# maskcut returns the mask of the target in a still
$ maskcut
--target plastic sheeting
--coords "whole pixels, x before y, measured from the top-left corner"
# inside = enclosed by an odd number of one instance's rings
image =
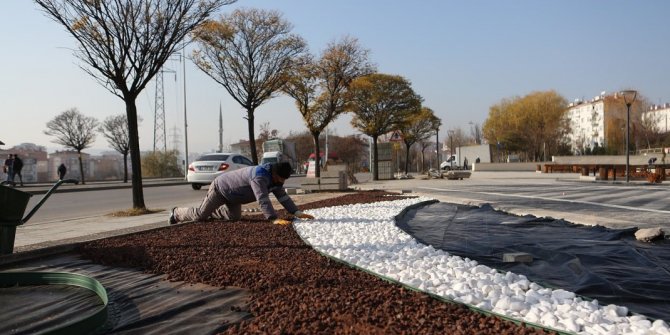
[[[163,276],[147,274],[137,270],[105,266],[91,263],[72,255],[62,255],[44,260],[39,260],[0,270],[5,271],[46,271],[79,273],[97,279],[107,290],[109,301],[109,315],[107,323],[100,333],[127,334],[213,334],[221,332],[226,329],[228,324],[236,323],[251,316],[247,313],[239,310],[248,310],[249,291],[239,288],[228,287],[224,289],[205,285],[166,281]],[[0,322],[0,334],[26,334],[40,332],[94,310],[100,307],[100,300],[91,292],[81,288],[59,285],[0,288],[0,314],[5,321]]]
[[[670,241],[663,240],[652,243],[636,242],[634,235],[635,229],[614,230],[598,226],[593,227],[573,224],[565,221],[529,216],[515,216],[494,210],[489,206],[475,207],[441,203],[436,203],[419,209],[411,210],[398,222],[398,226],[423,243],[459,256],[470,258],[493,268],[525,275],[531,280],[548,287],[565,289],[586,297],[598,300],[600,304],[615,304],[628,307],[630,311],[640,313],[652,318],[670,320],[670,245]],[[523,252],[532,255],[533,261],[529,263],[503,263],[503,253]]]

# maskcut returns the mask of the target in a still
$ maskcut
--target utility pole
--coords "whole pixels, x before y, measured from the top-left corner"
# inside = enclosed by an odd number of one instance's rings
[[[163,83],[164,71],[161,69],[156,76],[155,101],[154,126],[153,151],[161,150],[166,151],[166,140],[165,119],[164,96],[164,85]]]

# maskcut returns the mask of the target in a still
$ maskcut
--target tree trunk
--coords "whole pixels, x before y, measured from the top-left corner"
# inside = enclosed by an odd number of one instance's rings
[[[137,109],[135,101],[136,96],[131,96],[127,95],[123,98],[126,104],[126,109],[128,124],[131,163],[132,177],[132,183],[133,209],[146,209],[143,194],[141,167],[141,162],[139,146],[139,139],[137,119]]]
[[[321,163],[320,154],[320,150],[319,139],[320,133],[312,133],[314,143],[315,151],[315,177],[319,178],[320,176],[320,161]],[[326,159],[327,161],[327,156]]]
[[[78,154],[78,159],[79,163],[81,180],[81,184],[85,184],[85,175],[83,167],[82,157],[81,154],[81,150],[77,150]]]
[[[254,126],[254,109],[249,108],[247,110],[248,130],[250,150],[251,158],[254,164],[258,165],[259,161],[258,160],[257,150],[255,141]]]
[[[128,152],[126,152],[123,154],[124,162],[124,183],[127,183],[128,181],[128,173],[127,162]]]
[[[405,170],[405,174],[408,174],[409,170],[408,171],[409,165],[409,161],[410,151],[411,143],[409,143],[405,142],[406,146],[406,153]]]
[[[377,140],[378,136],[374,135],[376,136],[372,136],[373,140],[373,154],[374,166],[373,179],[374,181],[379,180],[378,175],[379,177],[378,170],[379,166],[378,161],[378,151]]]
[[[426,171],[425,166],[425,148],[423,148],[421,152],[421,171],[424,172]],[[439,163],[438,166],[439,168]]]

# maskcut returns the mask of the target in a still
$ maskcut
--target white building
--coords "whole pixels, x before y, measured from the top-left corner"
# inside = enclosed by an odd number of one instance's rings
[[[585,102],[577,99],[572,103],[568,105],[568,109],[566,115],[570,123],[570,127],[571,131],[568,135],[572,148],[575,153],[581,152],[581,149],[588,147],[592,149],[597,146],[603,147],[605,144],[604,118],[605,104],[605,92],[602,92],[601,95],[594,97],[591,101]]]
[[[663,105],[654,105],[650,106],[650,109],[642,114],[642,119],[645,120],[650,119],[656,125],[655,130],[661,133],[668,133],[670,130],[670,103],[667,103]]]
[[[627,108],[622,98],[614,94],[607,94],[604,92],[588,101],[583,101],[578,99],[568,105],[566,116],[570,124],[570,132],[567,136],[573,149],[573,153],[578,155],[583,153],[587,149],[592,149],[596,147],[602,147],[619,148],[623,151],[625,135],[626,117]],[[636,100],[631,107],[630,127],[631,137],[639,123],[641,102]],[[638,117],[634,117],[636,113]]]

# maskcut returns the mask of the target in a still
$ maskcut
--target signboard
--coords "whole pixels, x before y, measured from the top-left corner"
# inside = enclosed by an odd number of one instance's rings
[[[316,176],[316,165],[315,161],[309,161],[309,163],[306,175],[307,178],[315,178]]]
[[[389,140],[389,141],[394,142],[400,142],[402,141],[402,137],[400,131],[396,130],[397,131],[394,131]]]

